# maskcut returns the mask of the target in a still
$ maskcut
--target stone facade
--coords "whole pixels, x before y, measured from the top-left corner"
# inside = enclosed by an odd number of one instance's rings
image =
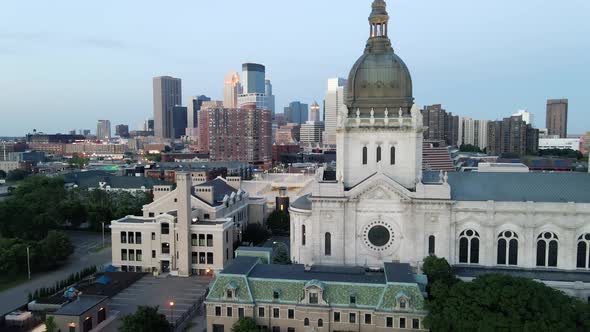
[[[257,208],[252,214],[249,210],[250,197],[241,187],[240,179],[236,177],[220,178],[201,183],[193,181],[191,173],[176,172],[177,189],[170,191],[155,191],[155,201],[143,207],[143,217],[130,216],[111,222],[113,265],[127,271],[168,272],[181,276],[212,274],[220,270],[233,259],[234,244],[240,242],[242,234],[248,224],[250,215],[258,215]]]

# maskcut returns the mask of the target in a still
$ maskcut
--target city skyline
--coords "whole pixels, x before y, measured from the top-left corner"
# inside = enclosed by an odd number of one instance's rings
[[[230,20],[238,22],[240,17],[265,17],[239,29],[244,35],[265,29],[269,47],[252,47],[246,38],[232,37],[233,26],[215,23],[216,18],[203,16],[193,19],[190,9],[198,5],[184,2],[173,8],[161,8],[147,4],[141,7],[125,4],[113,12],[115,1],[98,4],[64,3],[38,5],[27,23],[19,21],[12,14],[27,10],[27,4],[11,3],[1,15],[0,62],[8,65],[0,82],[0,116],[11,120],[0,122],[0,136],[21,136],[35,129],[46,132],[65,132],[69,129],[92,128],[98,119],[109,119],[113,123],[128,123],[133,130],[152,112],[151,77],[167,75],[182,78],[184,95],[207,95],[222,101],[224,76],[229,70],[238,71],[243,62],[257,62],[267,66],[267,77],[273,81],[278,109],[293,99],[307,103],[323,100],[327,79],[339,76],[345,78],[349,65],[346,60],[362,54],[361,46],[366,40],[365,9],[370,0],[342,5],[333,0],[319,3],[303,1],[286,9],[293,15],[305,16],[316,24],[308,26],[283,24],[284,5],[262,0],[258,6],[238,3],[229,8],[213,3],[199,6],[199,12],[225,12]],[[584,111],[590,104],[583,91],[590,70],[587,47],[576,37],[590,33],[590,24],[583,19],[590,5],[583,1],[541,4],[528,0],[516,3],[505,1],[483,4],[460,1],[430,4],[426,9],[420,2],[397,1],[393,10],[390,33],[395,49],[414,70],[415,98],[419,106],[440,103],[452,114],[488,120],[501,119],[524,107],[535,115],[538,128],[544,122],[546,99],[569,98],[569,133],[580,134],[590,129],[590,120],[584,119]],[[158,31],[152,21],[163,12],[179,16],[179,25]],[[158,37],[170,34],[170,29],[178,29],[178,35],[170,38],[182,43],[183,49],[171,52],[167,45],[157,43]],[[216,52],[191,52],[190,44],[213,45]],[[310,52],[296,52],[303,44]],[[135,12],[131,25],[127,18],[130,12]],[[326,15],[337,7],[339,15]],[[557,11],[568,13],[559,17],[553,16]]]

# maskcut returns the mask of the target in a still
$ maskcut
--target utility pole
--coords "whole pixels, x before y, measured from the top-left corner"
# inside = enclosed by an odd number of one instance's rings
[[[29,281],[31,278],[30,260],[30,248],[28,245],[26,249],[27,255],[27,260],[28,276]]]
[[[102,248],[106,247],[105,246],[105,223],[103,220],[102,225]]]

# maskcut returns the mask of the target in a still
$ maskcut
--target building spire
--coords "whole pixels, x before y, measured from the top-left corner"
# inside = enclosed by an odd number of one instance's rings
[[[374,0],[372,4],[372,11],[369,17],[370,29],[370,38],[384,37],[387,38],[388,34],[388,25],[389,17],[386,8],[386,4],[384,0]]]

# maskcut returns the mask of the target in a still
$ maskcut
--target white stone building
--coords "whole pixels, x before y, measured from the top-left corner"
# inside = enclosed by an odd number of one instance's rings
[[[291,257],[294,262],[309,265],[343,265],[379,268],[386,262],[400,262],[420,266],[423,259],[432,254],[446,258],[461,278],[467,279],[492,271],[538,279],[574,295],[586,298],[590,293],[590,175],[583,173],[454,173],[422,172],[423,125],[420,112],[414,103],[410,73],[403,61],[394,53],[388,34],[387,14],[377,13],[370,17],[371,31],[365,52],[350,72],[346,99],[347,109],[337,113],[337,171],[319,170],[311,194],[300,197],[291,204]]]
[[[129,216],[111,222],[112,236],[112,255],[113,265],[127,271],[169,272],[181,276],[212,274],[220,270],[233,259],[234,244],[239,243],[242,235],[251,217],[258,221],[261,217],[259,209],[249,209],[251,200],[248,193],[241,189],[241,181],[239,177],[218,178],[205,182],[195,181],[190,173],[176,173],[177,187],[174,191],[164,187],[154,188],[154,202],[143,207],[143,217]]]

